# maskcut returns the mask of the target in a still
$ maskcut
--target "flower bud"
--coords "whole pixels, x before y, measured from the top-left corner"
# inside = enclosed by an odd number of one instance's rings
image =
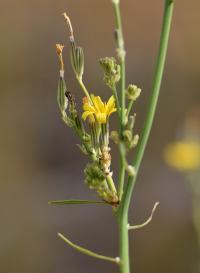
[[[119,144],[120,143],[120,139],[119,134],[117,131],[112,131],[111,134],[110,138],[112,139],[115,144]]]
[[[65,95],[66,91],[66,84],[64,79],[62,78],[64,77],[60,77],[59,79],[58,86],[57,96],[57,100],[61,113],[64,113],[66,110],[68,106],[68,100]]]
[[[127,165],[126,168],[127,173],[131,176],[135,176],[136,175],[136,171],[134,167],[130,165]]]
[[[67,91],[66,93],[65,91],[65,95],[68,101],[69,107],[69,111],[73,118],[74,116],[74,119],[77,115],[76,106],[74,97],[71,92]]]
[[[82,78],[84,71],[84,56],[83,49],[80,47],[76,47],[76,46],[73,40],[71,43],[71,61],[73,69],[77,77],[80,79]]]
[[[120,79],[120,65],[118,65],[115,59],[115,58],[112,57],[110,58],[107,57],[105,58],[100,59],[100,64],[104,71],[104,81],[112,90],[116,85],[116,84]]]
[[[66,125],[70,127],[71,128],[73,128],[75,125],[74,120],[71,119],[66,113],[67,112],[63,112],[62,114],[62,118]]]
[[[133,84],[129,85],[127,91],[126,90],[126,95],[128,99],[133,101],[137,100],[137,99],[140,95],[141,91],[142,90],[135,85],[131,85]]]
[[[134,127],[136,118],[136,114],[129,116],[128,119],[127,125],[127,129],[132,131]]]
[[[139,140],[139,136],[137,133],[133,138],[130,145],[130,148],[133,148],[137,146]]]
[[[77,78],[81,79],[83,75],[84,69],[84,57],[83,50],[81,47],[77,47],[75,43],[75,40],[72,26],[71,21],[69,17],[66,13],[63,13],[64,19],[66,20],[69,30],[70,34],[69,38],[71,46],[71,60],[72,66]]]
[[[123,133],[124,141],[128,143],[130,143],[132,139],[132,132],[129,130],[125,130]]]

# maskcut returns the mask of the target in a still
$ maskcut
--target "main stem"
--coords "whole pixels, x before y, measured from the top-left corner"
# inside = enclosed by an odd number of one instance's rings
[[[120,61],[121,71],[120,93],[120,136],[121,140],[123,137],[123,133],[125,116],[125,106],[126,108],[125,101],[125,90],[126,86],[125,69],[125,56],[126,54],[124,46],[124,41],[122,28],[122,24],[120,8],[120,0],[113,0],[114,12],[115,13],[116,35],[117,48],[118,56]],[[120,158],[120,165],[119,176],[118,191],[119,199],[121,200],[123,192],[123,188],[125,176],[125,166],[124,161],[125,163],[123,149],[119,148]]]
[[[165,6],[162,29],[160,41],[160,46],[156,66],[155,74],[153,82],[152,93],[149,104],[146,118],[142,135],[136,155],[132,163],[136,171],[136,175],[133,177],[129,176],[128,180],[122,199],[121,204],[118,211],[119,235],[119,239],[120,257],[121,261],[120,266],[120,273],[130,273],[129,254],[129,249],[128,230],[127,226],[128,222],[128,215],[130,203],[134,187],[139,169],[149,137],[153,122],[155,114],[163,74],[166,56],[168,44],[170,30],[174,5],[174,1],[170,0],[165,0]]]

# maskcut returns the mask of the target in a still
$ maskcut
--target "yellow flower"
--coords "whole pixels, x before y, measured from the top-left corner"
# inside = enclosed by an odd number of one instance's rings
[[[114,112],[116,111],[115,104],[115,100],[113,96],[111,96],[107,103],[105,101],[104,104],[99,96],[94,96],[92,93],[91,98],[91,102],[89,102],[88,98],[84,98],[83,101],[83,109],[84,111],[82,115],[83,120],[86,120],[87,116],[89,118],[89,122],[95,122],[96,119],[99,124],[105,124],[108,120],[109,116]]]
[[[168,165],[177,169],[180,171],[190,171],[198,169],[200,169],[200,144],[193,142],[180,141],[168,145],[165,149],[164,152],[164,157]]]

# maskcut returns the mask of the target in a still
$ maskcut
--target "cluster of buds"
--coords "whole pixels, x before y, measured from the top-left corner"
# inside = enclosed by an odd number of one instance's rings
[[[104,171],[101,169],[100,165],[96,162],[87,164],[85,169],[85,173],[86,179],[85,177],[85,182],[89,187],[89,188],[97,191],[98,196],[106,202],[112,205],[117,205],[119,201],[119,200],[115,191],[114,193],[113,191],[106,182],[105,175]]]
[[[137,146],[139,138],[139,136],[138,134],[134,134],[134,128],[136,116],[136,114],[132,115],[131,114],[128,118],[128,122],[127,123],[124,131],[123,132],[123,137],[126,148],[128,151]]]
[[[115,144],[123,146],[124,156],[124,160],[126,168],[127,173],[132,176],[136,175],[135,174],[135,170],[134,167],[128,164],[126,160],[126,154],[131,150],[136,147],[139,141],[139,135],[134,133],[134,129],[136,117],[136,114],[130,114],[134,103],[139,97],[141,92],[141,89],[136,86],[137,85],[130,84],[127,89],[126,92],[126,97],[129,102],[128,107],[126,110],[125,121],[125,123],[122,132],[120,133],[116,131],[112,131],[111,134],[111,138]]]

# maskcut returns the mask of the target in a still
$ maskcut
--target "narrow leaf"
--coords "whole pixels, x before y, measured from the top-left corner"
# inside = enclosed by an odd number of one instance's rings
[[[87,200],[54,200],[56,201],[52,201],[48,202],[48,204],[57,205],[71,205],[86,204],[98,204],[107,205],[107,203],[103,201]]]

